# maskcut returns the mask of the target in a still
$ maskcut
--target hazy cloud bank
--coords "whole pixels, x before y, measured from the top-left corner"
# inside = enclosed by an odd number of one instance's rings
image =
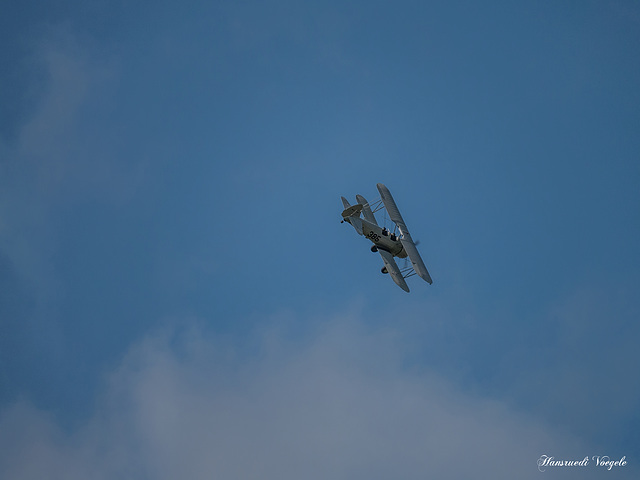
[[[91,420],[73,432],[64,432],[52,417],[22,401],[4,410],[0,417],[0,477],[14,479],[45,478],[167,478],[258,478],[262,479],[337,478],[471,478],[480,474],[497,478],[540,478],[535,463],[541,454],[582,458],[593,453],[580,441],[510,409],[499,401],[471,396],[430,370],[410,371],[402,367],[403,353],[402,339],[392,331],[372,331],[353,318],[342,317],[325,324],[307,342],[292,344],[276,331],[265,332],[254,343],[251,354],[196,327],[181,331],[161,331],[132,347],[116,370],[110,374]],[[563,477],[591,472],[563,471]]]

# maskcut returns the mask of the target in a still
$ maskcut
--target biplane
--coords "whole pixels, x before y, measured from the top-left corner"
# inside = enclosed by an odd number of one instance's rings
[[[390,275],[394,282],[406,292],[410,291],[405,279],[416,274],[428,283],[432,285],[432,279],[416,247],[417,243],[411,237],[404,220],[388,188],[383,183],[378,183],[377,188],[382,199],[370,205],[362,195],[356,195],[357,204],[351,206],[345,197],[341,197],[344,207],[342,214],[343,222],[351,224],[358,234],[368,238],[373,244],[370,251],[380,253],[384,264],[380,272]],[[374,214],[383,208],[386,209],[388,216],[395,225],[393,231],[379,225]],[[406,265],[401,270],[393,257],[410,260],[412,266]]]

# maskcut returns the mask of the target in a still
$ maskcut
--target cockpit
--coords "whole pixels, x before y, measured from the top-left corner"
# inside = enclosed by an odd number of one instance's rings
[[[385,227],[383,227],[382,230],[382,234],[383,236],[387,236],[393,241],[397,241],[398,239],[395,233],[391,232]]]

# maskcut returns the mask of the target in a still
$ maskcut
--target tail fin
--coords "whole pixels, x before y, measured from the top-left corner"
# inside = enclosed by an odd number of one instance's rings
[[[341,199],[345,210],[351,206],[350,204],[345,197],[342,196]]]

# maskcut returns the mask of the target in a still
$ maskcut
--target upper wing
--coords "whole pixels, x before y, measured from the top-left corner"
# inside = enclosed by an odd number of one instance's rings
[[[398,226],[399,230],[402,235],[401,242],[411,261],[415,272],[422,278],[430,284],[432,284],[432,280],[426,267],[418,251],[395,202],[388,188],[383,183],[378,183],[377,187],[388,214],[391,219]]]
[[[390,192],[386,186],[382,183],[378,183],[377,188],[381,196],[384,205],[392,221],[397,224],[402,234],[405,235],[408,233],[406,225],[392,196]]]
[[[409,288],[393,257],[392,253],[385,251],[387,250],[378,249],[378,251],[382,257],[386,268],[395,283],[407,292],[409,292]]]

